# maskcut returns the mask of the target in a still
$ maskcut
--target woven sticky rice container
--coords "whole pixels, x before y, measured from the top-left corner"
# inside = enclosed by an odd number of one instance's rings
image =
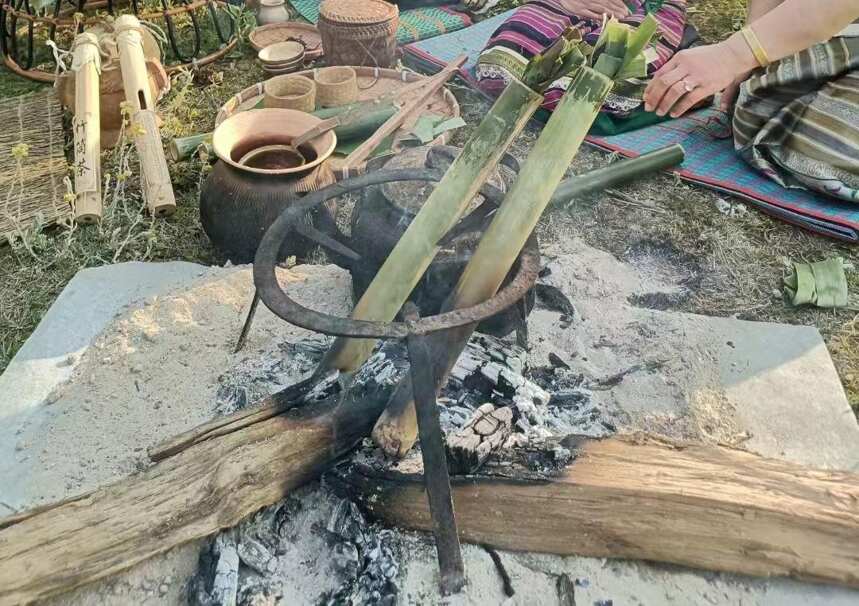
[[[397,6],[381,0],[325,0],[320,7],[320,16],[317,26],[321,34],[323,49],[329,65],[354,65],[385,68],[392,67],[396,62],[396,36],[399,14]]]

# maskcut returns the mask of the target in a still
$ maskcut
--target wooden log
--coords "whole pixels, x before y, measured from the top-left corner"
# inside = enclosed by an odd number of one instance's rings
[[[135,16],[126,14],[117,18],[115,22],[115,30],[126,100],[132,108],[130,126],[140,161],[141,175],[144,197],[151,215],[157,217],[165,217],[175,212],[176,206],[175,198],[160,135],[154,101],[151,93],[143,47],[140,22]]]
[[[779,576],[859,588],[859,475],[847,472],[814,470],[782,461],[766,459],[747,452],[716,446],[676,444],[639,436],[581,442],[573,462],[555,477],[525,480],[497,475],[470,476],[452,479],[458,526],[462,540],[510,550],[596,557],[628,558],[664,562],[709,570],[768,577]],[[432,529],[421,477],[380,472],[355,466],[333,479],[373,515],[394,526],[423,530]]]
[[[368,433],[392,389],[407,367],[402,356],[376,355],[356,377],[349,391],[277,416],[260,415],[258,423],[247,420],[254,415],[243,412],[233,417],[235,431],[209,432],[142,473],[81,496],[0,519],[0,604],[32,603],[122,571],[154,555],[234,525],[248,515],[281,499],[291,490],[317,477]],[[229,418],[220,424],[222,430],[231,423]]]
[[[85,32],[76,36],[73,45],[73,61],[71,70],[75,73],[75,111],[73,121],[74,147],[74,185],[75,191],[74,212],[75,222],[82,224],[90,224],[98,222],[102,215],[100,151],[101,151],[100,100],[100,76],[101,64],[98,39],[94,34]]]

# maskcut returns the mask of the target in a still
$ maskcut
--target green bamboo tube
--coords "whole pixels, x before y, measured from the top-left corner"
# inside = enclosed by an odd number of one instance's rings
[[[542,102],[542,95],[514,79],[496,101],[404,233],[353,310],[352,318],[366,320],[389,321],[394,318],[436,255],[439,241],[455,225],[515,137],[524,127]],[[334,368],[346,371],[354,371],[369,357],[376,343],[373,339],[340,339],[335,341],[322,362],[321,368]]]
[[[611,187],[615,187],[631,181],[643,175],[666,169],[681,164],[685,158],[685,152],[682,146],[677,143],[630,159],[622,160],[565,180],[556,189],[549,203],[550,205],[567,202],[583,195]]]
[[[588,67],[582,67],[577,73],[541,133],[514,183],[475,250],[445,308],[450,309],[466,307],[480,303],[495,295],[528,239],[579,149],[613,84],[611,79]],[[411,448],[418,436],[414,404],[411,398],[411,387],[402,382],[373,429],[372,438],[389,456],[404,456]],[[437,364],[434,373],[436,377],[446,377],[464,348],[476,325],[471,325],[432,335],[431,353]]]
[[[612,80],[588,67],[583,67],[579,71],[551,116],[513,184],[461,276],[453,296],[454,308],[474,305],[494,296],[522,249],[579,149],[613,84]]]
[[[188,158],[192,156],[201,144],[211,144],[212,138],[212,133],[204,133],[186,137],[174,138],[168,145],[168,153],[173,161],[180,161]]]

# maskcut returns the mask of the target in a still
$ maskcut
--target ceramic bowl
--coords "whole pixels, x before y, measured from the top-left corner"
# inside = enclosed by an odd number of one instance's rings
[[[304,112],[279,108],[267,108],[239,112],[221,123],[214,132],[212,142],[214,152],[220,160],[239,170],[267,175],[281,175],[306,173],[330,157],[336,146],[336,137],[331,130],[301,146],[299,150],[304,161],[297,166],[292,152],[286,151],[294,138],[315,126],[323,120]],[[243,164],[239,161],[254,156],[255,149],[267,153],[266,162]],[[280,148],[290,155],[289,162],[278,163],[273,156]],[[260,166],[285,166],[281,168],[264,168]]]
[[[257,55],[263,66],[274,67],[279,67],[303,62],[305,54],[304,46],[299,42],[295,41],[283,41],[264,47]]]

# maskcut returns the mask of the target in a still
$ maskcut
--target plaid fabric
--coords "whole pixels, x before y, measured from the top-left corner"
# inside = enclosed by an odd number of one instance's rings
[[[468,27],[472,22],[470,16],[442,7],[431,7],[400,11],[397,38],[399,44],[411,43]],[[322,0],[288,0],[293,8],[303,17],[311,23],[317,23],[319,18],[319,7]]]
[[[859,38],[837,37],[771,65],[752,76],[743,86],[736,106],[733,123],[736,149],[744,159],[767,177],[788,188],[808,188],[852,202],[859,202]]]

